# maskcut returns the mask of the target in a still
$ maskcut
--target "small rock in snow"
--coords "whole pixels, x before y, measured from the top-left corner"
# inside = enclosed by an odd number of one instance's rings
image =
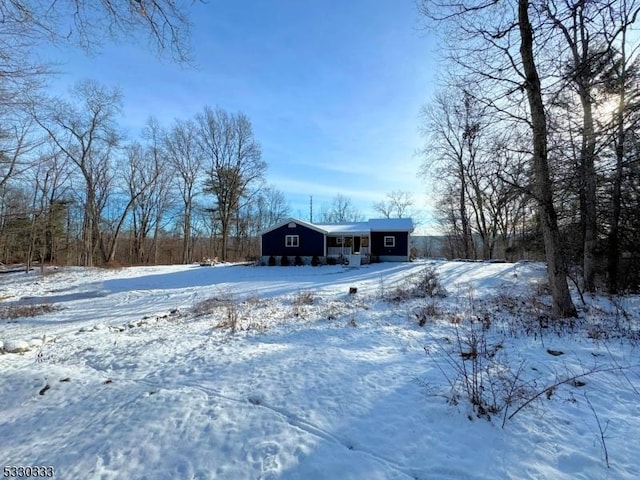
[[[264,399],[262,395],[258,393],[254,393],[247,398],[247,400],[250,404],[258,406],[259,405],[263,405],[264,403]]]
[[[547,349],[547,353],[553,356],[559,356],[564,354],[564,352],[557,350]]]
[[[8,353],[23,353],[28,351],[32,348],[29,343],[23,340],[5,340],[3,344],[4,350]]]

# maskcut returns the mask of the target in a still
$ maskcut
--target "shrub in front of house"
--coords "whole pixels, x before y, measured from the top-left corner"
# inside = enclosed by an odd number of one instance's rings
[[[276,260],[274,256],[272,255],[271,255],[268,260],[268,265],[271,266],[275,266],[276,264]]]
[[[317,255],[315,255],[312,257],[311,264],[313,266],[319,266],[320,264],[320,260]]]
[[[294,261],[294,265],[296,266],[300,266],[304,265],[304,262],[301,256],[300,255],[296,255]]]
[[[281,266],[289,266],[290,264],[290,262],[288,256],[284,255],[281,258],[281,263],[280,261]]]

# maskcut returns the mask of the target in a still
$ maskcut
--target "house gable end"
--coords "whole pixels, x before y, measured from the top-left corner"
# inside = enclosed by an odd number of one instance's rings
[[[323,256],[325,245],[325,233],[320,229],[312,225],[293,219],[291,219],[261,233],[261,256]]]
[[[279,229],[292,223],[317,231],[321,233],[327,233],[327,231],[316,225],[294,218],[290,218],[266,229],[257,234],[261,236],[277,229]]]

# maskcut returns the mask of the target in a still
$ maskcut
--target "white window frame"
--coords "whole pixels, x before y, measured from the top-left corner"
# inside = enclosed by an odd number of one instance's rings
[[[290,248],[294,248],[299,247],[299,235],[286,235],[285,238],[285,247]]]
[[[384,247],[387,248],[391,248],[395,247],[395,236],[384,236]]]

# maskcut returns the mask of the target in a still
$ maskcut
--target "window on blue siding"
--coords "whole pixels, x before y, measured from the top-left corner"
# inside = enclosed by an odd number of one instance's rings
[[[384,247],[395,247],[395,236],[385,236],[384,239]]]
[[[285,238],[285,246],[288,247],[299,247],[299,235],[286,235]]]

